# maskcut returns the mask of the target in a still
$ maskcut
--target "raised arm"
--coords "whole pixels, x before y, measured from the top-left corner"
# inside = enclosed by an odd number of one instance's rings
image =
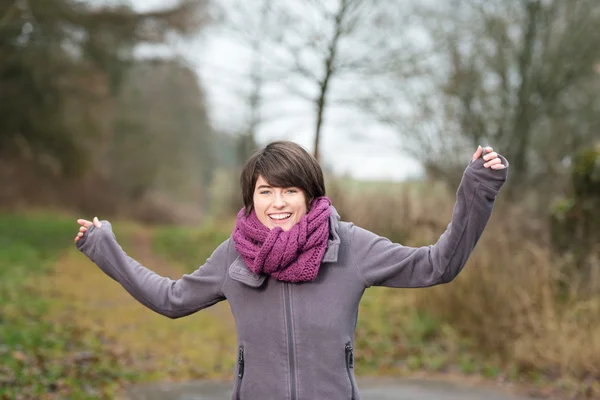
[[[192,273],[183,275],[180,279],[174,280],[161,276],[146,268],[125,253],[118,243],[112,229],[110,222],[105,221],[95,224],[88,224],[87,228],[75,243],[78,249],[87,256],[109,276],[118,282],[139,302],[154,311],[170,318],[179,318],[193,313],[225,299],[222,289],[227,268],[227,260],[228,248],[230,240],[225,241],[217,248],[205,264]]]
[[[372,286],[404,287],[410,288],[431,286],[452,281],[462,270],[481,235],[490,217],[497,194],[507,178],[508,162],[505,158],[495,153],[490,153],[497,161],[491,162],[479,157],[473,159],[464,172],[457,193],[451,222],[435,244],[416,248],[403,246],[366,230],[355,226],[351,228],[352,247],[356,266],[367,287]]]

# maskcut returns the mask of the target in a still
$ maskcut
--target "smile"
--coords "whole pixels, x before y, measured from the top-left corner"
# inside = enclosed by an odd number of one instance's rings
[[[269,218],[279,221],[288,219],[292,214],[290,213],[280,213],[278,214],[269,214]]]

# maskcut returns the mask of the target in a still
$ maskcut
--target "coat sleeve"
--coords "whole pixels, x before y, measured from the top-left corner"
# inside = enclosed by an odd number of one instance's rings
[[[222,289],[225,277],[229,240],[222,243],[207,260],[205,264],[192,273],[184,275],[176,280],[161,276],[146,268],[134,259],[128,256],[118,244],[109,221],[101,221],[101,228],[93,226],[87,230],[80,240],[76,242],[77,248],[82,252],[105,273],[124,287],[127,292],[142,304],[154,311],[170,318],[179,318],[193,313],[225,299]]]
[[[452,281],[461,271],[482,234],[491,214],[496,197],[508,174],[508,162],[503,156],[499,156],[506,168],[498,171],[483,167],[484,161],[480,158],[470,163],[464,172],[457,193],[451,221],[445,231],[434,245],[419,247],[409,247],[400,245],[357,226],[351,226],[352,251],[358,272],[367,287],[378,286],[413,288],[431,286]]]

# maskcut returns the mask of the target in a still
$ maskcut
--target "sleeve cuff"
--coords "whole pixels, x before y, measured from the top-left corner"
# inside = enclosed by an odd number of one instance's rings
[[[86,254],[91,254],[94,247],[98,240],[100,235],[104,232],[110,232],[114,238],[114,234],[112,231],[112,227],[109,221],[105,220],[101,221],[101,227],[99,228],[92,224],[80,239],[75,244],[78,250]]]

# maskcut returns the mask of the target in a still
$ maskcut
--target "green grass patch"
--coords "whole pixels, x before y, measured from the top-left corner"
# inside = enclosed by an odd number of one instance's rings
[[[120,382],[133,378],[121,367],[119,358],[109,352],[98,338],[91,338],[72,324],[59,324],[48,321],[43,317],[51,305],[52,299],[41,296],[38,289],[51,269],[61,255],[72,243],[78,227],[74,218],[59,217],[48,214],[22,215],[0,214],[0,398],[20,398],[31,399],[60,398],[95,399],[112,395]]]
[[[372,288],[366,291],[361,303],[357,327],[356,340],[357,371],[362,375],[409,375],[417,371],[436,373],[451,371],[456,371],[467,374],[478,373],[490,377],[495,377],[500,373],[499,364],[482,358],[468,338],[458,334],[449,323],[434,318],[414,305],[412,299],[412,291],[387,288]]]
[[[153,241],[153,250],[159,255],[171,261],[174,261],[188,269],[195,269],[198,265],[203,265],[205,260],[209,257],[220,244],[229,238],[233,229],[233,225],[224,224],[223,226],[212,226],[206,225],[197,228],[181,227],[159,227],[154,230]]]

